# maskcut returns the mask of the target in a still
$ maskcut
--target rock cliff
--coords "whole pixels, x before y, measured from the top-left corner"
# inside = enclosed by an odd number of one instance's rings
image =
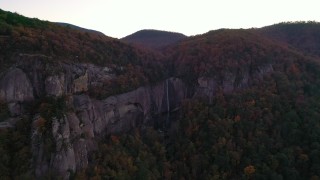
[[[104,135],[121,133],[129,131],[135,128],[141,128],[163,123],[165,118],[153,118],[156,116],[165,116],[170,112],[179,109],[181,102],[185,99],[192,96],[205,98],[210,100],[214,96],[217,91],[222,89],[224,93],[229,93],[237,89],[249,86],[252,76],[260,76],[273,70],[271,65],[262,67],[253,74],[245,73],[237,83],[237,75],[230,74],[221,81],[214,78],[202,77],[198,79],[198,85],[194,87],[195,93],[190,92],[186,84],[180,79],[172,77],[152,85],[147,85],[126,93],[110,96],[105,99],[95,99],[89,96],[87,92],[89,89],[101,84],[107,79],[111,79],[116,76],[109,67],[100,67],[90,64],[74,64],[52,61],[49,57],[39,56],[21,55],[19,60],[14,67],[7,70],[0,78],[0,99],[4,100],[8,105],[12,117],[17,117],[25,113],[26,103],[38,99],[49,96],[55,98],[64,96],[66,103],[66,112],[57,116],[50,117],[44,121],[50,122],[50,128],[43,132],[39,127],[44,118],[39,112],[33,115],[32,141],[33,159],[37,177],[41,177],[49,172],[54,173],[65,179],[69,177],[70,173],[86,168],[89,163],[89,153],[97,149],[97,140]],[[2,122],[3,127],[11,128],[14,121],[10,120]],[[48,137],[50,140],[51,151],[48,151]]]

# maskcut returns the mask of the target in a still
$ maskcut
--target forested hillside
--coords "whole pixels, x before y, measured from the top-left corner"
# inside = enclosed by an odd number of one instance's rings
[[[148,83],[158,81],[164,77],[162,73],[163,69],[159,61],[162,55],[142,49],[135,48],[129,45],[125,44],[114,38],[108,37],[98,33],[85,31],[68,26],[64,27],[58,24],[29,18],[13,13],[0,10],[0,61],[1,65],[0,70],[4,71],[7,68],[18,62],[21,56],[42,56],[54,62],[79,63],[89,63],[108,68],[118,75],[112,82],[107,81],[103,82],[103,86],[112,86],[103,90],[99,87],[95,88],[94,96],[106,96],[106,94],[114,93],[112,89],[118,89],[116,93],[127,91]],[[117,88],[120,86],[124,88]]]
[[[306,56],[307,55],[319,56],[320,54],[320,46],[319,48],[320,41],[320,37],[319,33],[320,29],[320,23],[312,21],[306,22],[302,21],[300,22],[285,22],[269,26],[264,27],[260,29],[257,29],[257,31],[270,38],[285,42],[289,44],[294,48],[299,51],[304,52]]]
[[[314,22],[277,24],[259,29],[222,29],[191,37],[183,38],[156,51],[150,51],[143,47],[135,47],[116,39],[95,33],[86,32],[0,10],[0,154],[0,179],[267,179],[320,179],[320,60],[318,50],[320,33],[317,29],[319,24]],[[160,37],[151,35],[151,39]],[[159,38],[161,42],[168,40]]]
[[[318,59],[311,59],[285,45],[246,30],[218,30],[191,38],[167,49],[167,53],[171,54],[172,75],[177,76],[196,87],[200,77],[212,78],[216,87],[213,97],[209,103],[209,98],[194,98],[183,101],[181,111],[172,124],[165,131],[149,128],[144,131],[135,130],[132,134],[110,136],[100,144],[101,151],[95,154],[97,165],[88,170],[94,177],[104,177],[109,178],[116,177],[127,178],[134,177],[138,179],[145,177],[152,179],[285,179],[319,179],[319,161],[317,161],[319,155],[320,125],[320,95],[320,67]],[[233,91],[225,93],[223,84],[226,80],[233,87]],[[263,67],[272,67],[264,73]],[[243,80],[247,86],[238,86]]]

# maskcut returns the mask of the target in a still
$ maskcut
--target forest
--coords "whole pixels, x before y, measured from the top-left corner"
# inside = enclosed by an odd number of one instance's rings
[[[142,124],[126,132],[110,134],[96,135],[94,141],[98,149],[88,153],[88,164],[86,168],[69,171],[69,179],[262,179],[309,179],[316,180],[320,178],[320,24],[315,22],[288,22],[255,29],[223,29],[210,31],[204,34],[188,37],[157,50],[151,50],[146,47],[138,47],[110,37],[74,29],[0,10],[0,80],[5,72],[17,63],[19,54],[42,54],[51,58],[47,63],[91,63],[95,65],[111,67],[115,75],[113,79],[107,80],[101,85],[92,85],[84,95],[96,100],[104,100],[111,96],[129,92],[143,86],[151,86],[170,77],[180,78],[191,91],[176,110],[168,112],[170,116],[170,124],[163,121],[167,114],[152,114],[151,118],[161,120],[152,124]],[[55,119],[63,119],[67,113],[78,111],[69,105],[69,99],[79,94],[66,94],[59,97],[41,96],[30,102],[18,102],[24,105],[24,113],[14,118],[10,112],[9,103],[0,98],[0,122],[13,118],[18,119],[13,128],[0,128],[0,179],[37,179],[32,138],[35,130],[42,138],[38,143],[43,143],[44,156],[49,163],[57,147],[52,131]],[[199,80],[204,77],[216,82],[214,96],[196,96]],[[41,179],[65,179],[49,169]],[[228,82],[232,82],[230,91],[225,90]],[[80,139],[91,139],[85,134],[81,134]],[[270,66],[268,71],[262,69]]]

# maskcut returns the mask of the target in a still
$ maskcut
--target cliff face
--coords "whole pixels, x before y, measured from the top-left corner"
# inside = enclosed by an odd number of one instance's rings
[[[94,86],[101,84],[104,80],[113,78],[115,75],[111,73],[109,67],[100,67],[89,64],[81,64],[53,63],[48,57],[42,56],[21,55],[19,60],[15,66],[7,70],[0,78],[0,99],[8,103],[9,109],[12,117],[17,119],[26,112],[26,103],[45,97],[52,97],[56,98],[64,96],[67,105],[67,109],[66,113],[50,119],[51,125],[50,133],[54,150],[49,155],[45,148],[46,144],[45,133],[39,130],[39,125],[44,117],[39,114],[35,114],[33,118],[32,141],[33,157],[37,177],[45,175],[49,170],[54,173],[66,178],[69,176],[70,171],[80,170],[87,167],[88,163],[88,153],[96,149],[96,138],[108,134],[121,133],[126,132],[134,128],[153,124],[152,114],[162,114],[178,107],[180,103],[186,96],[186,87],[180,79],[174,78],[170,78],[163,82],[160,82],[152,86],[141,87],[133,91],[127,93],[111,96],[105,99],[99,100],[91,98],[87,95],[87,91]],[[5,127],[12,127],[14,121],[7,121],[0,123]]]
[[[153,118],[156,116],[162,116],[179,109],[181,102],[188,97],[201,97],[209,100],[215,95],[217,91],[222,89],[223,93],[229,93],[237,89],[249,86],[252,75],[247,74],[238,82],[236,82],[237,76],[231,74],[220,80],[204,77],[198,79],[198,86],[191,88],[195,89],[195,93],[188,92],[188,88],[182,80],[173,77],[153,85],[148,85],[126,93],[110,96],[105,99],[99,100],[90,97],[87,92],[91,88],[103,83],[104,80],[116,77],[108,67],[100,67],[90,64],[53,63],[48,57],[42,56],[21,55],[19,61],[2,75],[0,79],[0,99],[4,100],[8,105],[10,113],[12,117],[10,121],[1,122],[2,127],[12,127],[14,123],[13,119],[18,120],[20,116],[26,113],[26,103],[45,97],[50,97],[57,98],[63,96],[66,104],[66,111],[58,116],[50,117],[50,125],[51,129],[48,129],[53,150],[48,153],[47,146],[46,132],[41,131],[39,127],[43,118],[40,113],[33,114],[32,142],[33,160],[36,171],[36,176],[40,177],[50,172],[57,174],[64,178],[68,178],[71,172],[83,169],[88,166],[89,153],[97,149],[97,142],[98,138],[108,134],[114,134],[126,132],[136,128],[164,123],[155,121],[164,121],[165,118]],[[261,76],[272,71],[272,65],[260,68],[253,76]]]

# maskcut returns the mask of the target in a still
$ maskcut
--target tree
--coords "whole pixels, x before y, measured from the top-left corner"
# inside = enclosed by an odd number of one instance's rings
[[[255,172],[256,171],[254,166],[252,165],[248,165],[248,166],[244,168],[244,172],[247,177],[251,177]]]

